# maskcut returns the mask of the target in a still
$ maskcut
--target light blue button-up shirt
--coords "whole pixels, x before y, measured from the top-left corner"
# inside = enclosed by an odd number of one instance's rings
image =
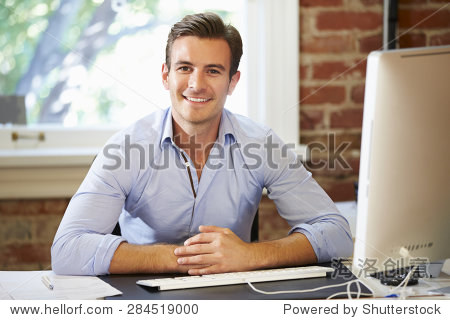
[[[229,228],[243,240],[249,241],[252,222],[259,204],[263,188],[267,189],[269,198],[275,201],[278,212],[292,227],[291,232],[300,232],[306,235],[314,250],[319,262],[329,261],[334,257],[348,257],[352,251],[352,240],[348,223],[339,212],[332,201],[300,162],[296,154],[284,145],[271,129],[258,124],[247,118],[223,110],[217,140],[211,151],[199,181],[193,164],[186,153],[174,143],[171,112],[170,108],[149,115],[111,138],[97,157],[82,184],[70,202],[56,235],[52,248],[52,267],[56,273],[94,275],[107,274],[112,257],[119,244],[123,241],[135,244],[169,243],[178,244],[197,233],[199,225],[212,225]],[[122,237],[110,234],[119,219]],[[193,187],[189,177],[187,169],[191,172]],[[183,154],[188,162],[184,161]]]

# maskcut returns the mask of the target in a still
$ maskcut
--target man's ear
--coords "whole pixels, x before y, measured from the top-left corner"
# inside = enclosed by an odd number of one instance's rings
[[[231,95],[233,92],[240,78],[240,71],[237,71],[231,78],[228,90],[228,95]]]
[[[165,62],[164,64],[163,62],[162,67],[162,79],[163,85],[166,90],[169,90],[168,79],[169,70]]]

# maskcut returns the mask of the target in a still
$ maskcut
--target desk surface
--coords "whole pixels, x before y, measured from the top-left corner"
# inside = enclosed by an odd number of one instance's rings
[[[172,275],[139,275],[112,275],[99,277],[124,293],[119,296],[109,297],[106,299],[133,300],[251,300],[274,299],[324,299],[335,293],[347,291],[345,285],[335,288],[330,288],[313,292],[305,293],[293,293],[274,295],[267,295],[258,293],[254,291],[246,284],[177,290],[162,291],[144,286],[140,286],[136,284],[136,280],[174,276]],[[258,289],[266,291],[278,291],[310,289],[325,286],[343,283],[356,279],[346,267],[339,267],[336,276],[329,276],[321,278],[315,278],[258,283],[253,284]],[[370,291],[362,285],[361,288],[363,293],[370,293]],[[356,285],[352,285],[352,291],[356,291]],[[344,293],[341,297],[342,298],[347,297]]]

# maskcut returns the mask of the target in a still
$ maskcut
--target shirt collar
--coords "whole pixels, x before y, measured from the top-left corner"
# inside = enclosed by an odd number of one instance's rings
[[[234,143],[236,140],[233,126],[230,117],[228,110],[224,109],[222,112],[221,119],[218,132],[218,136],[217,143],[224,145],[228,143]],[[171,106],[167,111],[165,115],[163,128],[160,145],[161,149],[165,143],[174,144],[173,137],[173,128]]]
[[[162,149],[165,143],[173,144],[173,136],[172,119],[171,108],[167,108],[165,116],[164,118],[163,127],[160,145]]]
[[[219,144],[224,145],[228,143],[230,144],[235,142],[236,141],[236,137],[232,123],[230,117],[230,113],[228,110],[224,109],[222,112],[221,119],[218,132],[218,138],[217,140]]]

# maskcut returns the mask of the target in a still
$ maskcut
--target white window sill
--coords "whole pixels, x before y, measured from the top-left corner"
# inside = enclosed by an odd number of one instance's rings
[[[85,129],[73,129],[50,127],[33,128],[21,126],[2,126],[0,130],[0,199],[70,198],[74,194],[87,173],[94,158],[107,140],[118,129]],[[21,138],[14,141],[12,138],[13,134],[18,134]],[[42,141],[37,138],[42,131],[45,137]]]
[[[115,130],[97,130],[93,131],[64,129],[45,131],[46,139],[39,142],[21,141],[11,142],[11,133],[18,128],[0,128],[0,199],[26,199],[49,198],[70,198],[77,190],[88,171],[92,162],[108,138]],[[295,150],[300,156],[302,160],[307,160],[309,155],[306,145],[300,145]],[[19,127],[21,135],[33,135],[33,129]],[[83,142],[87,147],[82,147]]]
[[[98,148],[75,148],[71,149],[52,149],[0,150],[0,199],[16,199],[20,198],[24,199],[43,198],[69,198],[75,193],[86,174],[93,160],[100,149]]]
[[[65,148],[67,149],[60,148],[38,149],[4,150],[0,150],[0,168],[3,168],[46,167],[89,166],[97,154],[102,149],[90,147],[92,148]]]
[[[100,149],[94,148],[71,148],[66,149],[54,149],[20,150],[10,151],[0,150],[0,199],[27,199],[60,198],[70,198],[75,193],[88,171],[93,160]],[[301,146],[296,150],[303,159],[307,159],[308,154],[306,146]]]

